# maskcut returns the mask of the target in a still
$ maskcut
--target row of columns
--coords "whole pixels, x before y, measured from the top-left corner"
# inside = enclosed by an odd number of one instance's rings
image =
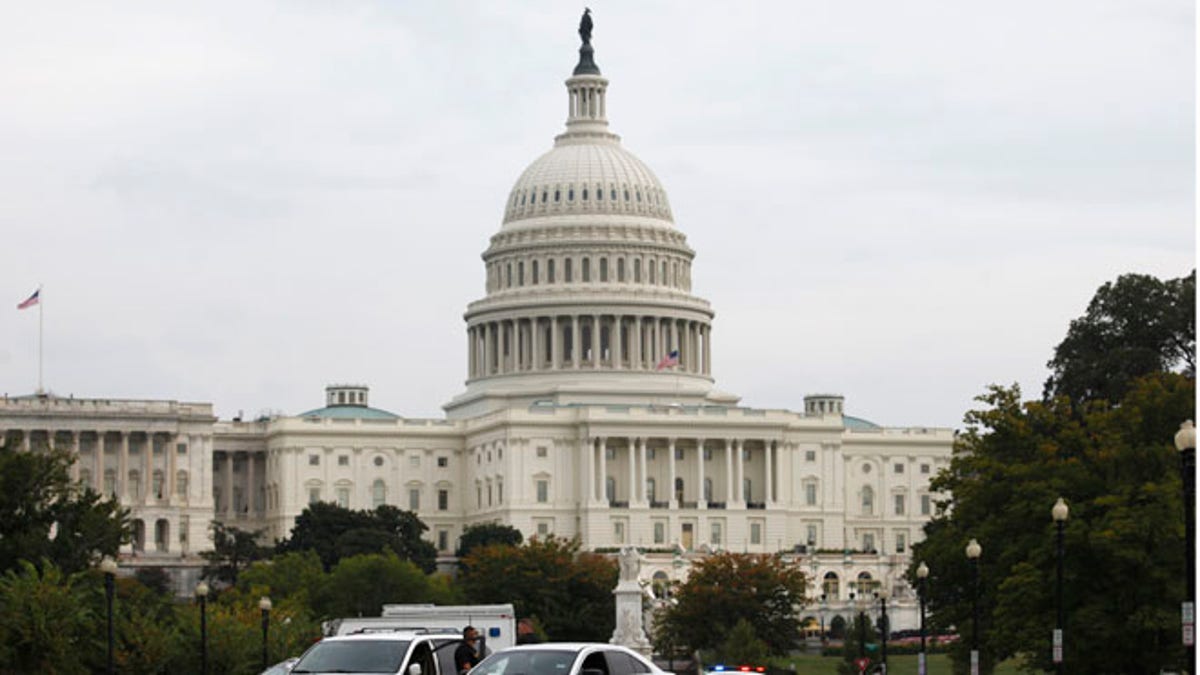
[[[222,488],[219,503],[214,504],[214,508],[217,513],[234,514],[236,510],[234,500],[234,488],[241,488],[243,499],[241,513],[260,512],[256,498],[259,493],[259,489],[256,465],[256,459],[261,453],[229,451],[215,451],[214,456],[214,474],[222,475]],[[245,466],[242,480],[235,484],[234,473],[234,463],[240,456],[244,456]],[[265,500],[265,482],[263,494]],[[263,503],[264,510],[267,505]],[[265,469],[263,479],[265,481]]]
[[[578,316],[525,317],[477,323],[468,327],[468,361],[470,378],[518,372],[555,371],[567,369],[653,370],[672,351],[679,350],[679,364],[672,371],[707,375],[711,373],[711,325],[699,321],[638,315],[595,315]],[[584,329],[589,332],[584,340]]]
[[[643,258],[635,254],[621,254],[608,252],[577,257],[562,257],[517,256],[495,260],[487,265],[487,291],[491,292],[517,287],[596,282],[601,283],[629,283],[678,288],[690,292],[690,263],[683,257],[647,258],[643,269]],[[545,195],[564,189],[572,190],[576,187],[572,184],[564,188],[559,186],[542,188]],[[588,189],[589,185],[579,185],[580,193]],[[562,262],[563,268],[556,269],[555,262]],[[537,191],[536,187],[530,195],[536,199]],[[647,200],[658,198],[648,194]],[[605,202],[606,198],[601,197],[597,202]],[[603,189],[598,183],[595,189]],[[609,197],[608,202],[617,201]]]
[[[650,439],[637,437],[624,439],[625,443],[611,443],[608,437],[586,438],[581,445],[580,463],[584,468],[584,498],[592,505],[606,501],[606,482],[608,477],[607,456],[609,447],[615,452],[623,448],[627,452],[626,461],[629,501],[634,505],[649,505],[649,497],[646,493],[646,484],[649,477],[647,454]],[[743,493],[745,470],[744,450],[755,452],[757,448],[746,445],[748,440],[763,451],[764,469],[764,504],[769,505],[777,503],[778,497],[775,480],[778,470],[780,445],[778,441],[767,439],[724,439],[725,488],[723,500],[731,506],[744,506],[747,497]],[[675,491],[675,482],[679,476],[676,455],[678,447],[695,454],[695,474],[694,501],[697,508],[705,508],[705,464],[704,451],[709,441],[704,438],[689,439],[691,448],[680,445],[677,438],[666,438],[655,444],[656,449],[665,449],[667,456],[667,501],[668,509],[680,508],[680,498]]]
[[[568,113],[570,121],[579,118],[596,119],[605,119],[606,115],[605,94],[605,86],[598,81],[594,84],[584,85],[576,85],[569,88],[569,106]]]

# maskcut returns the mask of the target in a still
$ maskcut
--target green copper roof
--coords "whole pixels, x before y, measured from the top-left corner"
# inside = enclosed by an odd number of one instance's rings
[[[846,415],[843,415],[844,428],[853,431],[878,431],[882,429],[879,425],[864,419]]]
[[[336,405],[312,410],[299,415],[299,417],[312,417],[346,419],[397,419],[401,417],[391,412],[369,407],[356,405]]]

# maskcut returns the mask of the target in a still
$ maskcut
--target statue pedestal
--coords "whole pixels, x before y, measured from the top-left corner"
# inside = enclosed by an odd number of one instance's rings
[[[652,648],[644,630],[642,605],[643,591],[636,580],[622,579],[614,590],[616,617],[616,626],[609,643],[627,647],[649,658],[651,656]]]

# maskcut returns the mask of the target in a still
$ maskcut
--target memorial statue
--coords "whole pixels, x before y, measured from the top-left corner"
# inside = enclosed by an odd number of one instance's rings
[[[593,25],[592,19],[590,17],[590,9],[585,7],[585,10],[581,19],[578,31],[581,37],[583,44],[590,45],[590,41],[592,33]]]
[[[619,579],[623,581],[628,580],[633,581],[637,580],[640,567],[640,556],[636,548],[630,546],[622,549],[619,555]]]

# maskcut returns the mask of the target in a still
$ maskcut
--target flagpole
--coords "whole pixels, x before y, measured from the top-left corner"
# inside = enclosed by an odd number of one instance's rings
[[[44,393],[43,384],[43,312],[44,302],[40,295],[41,285],[39,284],[38,292],[39,294],[38,302],[39,324],[38,373],[38,385],[37,392],[39,395]]]

